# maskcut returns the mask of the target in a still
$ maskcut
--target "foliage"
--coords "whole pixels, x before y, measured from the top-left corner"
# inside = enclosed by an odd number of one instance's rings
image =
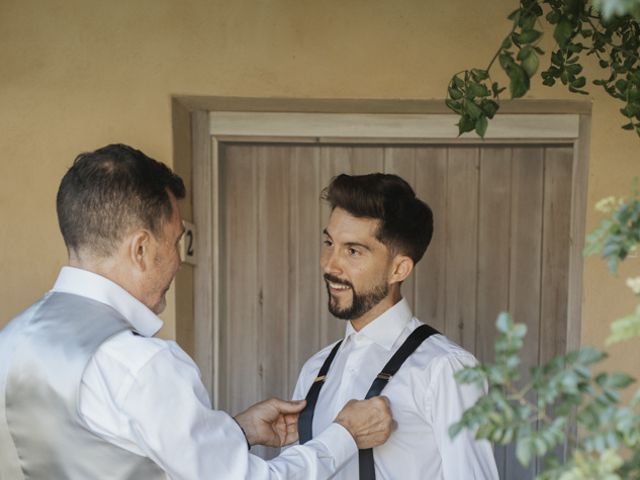
[[[462,383],[474,383],[480,386],[489,385],[489,393],[464,413],[462,419],[450,427],[450,435],[454,436],[464,428],[475,429],[476,436],[500,444],[516,443],[516,457],[524,465],[528,465],[534,457],[544,457],[568,439],[572,450],[571,456],[562,464],[553,456],[549,456],[544,471],[538,478],[546,480],[611,479],[640,478],[640,391],[627,406],[620,403],[620,391],[635,381],[625,373],[601,373],[594,376],[591,368],[607,356],[597,349],[590,347],[556,357],[544,365],[531,369],[529,381],[523,386],[517,386],[522,378],[520,355],[527,326],[514,323],[508,314],[502,313],[496,323],[499,333],[496,343],[496,361],[467,368],[457,373],[455,378]],[[581,428],[579,436],[572,432],[570,426],[573,418]],[[624,458],[622,451],[625,447],[636,452],[631,458]]]
[[[603,72],[602,77],[593,80],[593,84],[600,86],[612,97],[622,102],[624,107],[620,110],[626,121],[622,128],[635,131],[640,136],[640,17],[640,0],[594,0],[592,5],[586,0],[520,0],[520,6],[507,17],[512,21],[512,27],[486,68],[473,68],[455,74],[449,83],[446,103],[449,108],[459,115],[459,135],[473,130],[483,138],[490,120],[499,110],[500,95],[506,88],[491,78],[491,72],[496,60],[509,79],[508,89],[511,98],[520,98],[529,91],[532,79],[540,67],[540,57],[546,53],[538,46],[543,35],[543,24],[548,24],[553,30],[555,47],[550,56],[550,65],[541,74],[544,85],[553,86],[558,80],[572,92],[579,94],[587,94],[582,55],[595,56]]]
[[[585,255],[592,255],[600,253],[607,262],[609,269],[613,274],[617,274],[619,262],[623,261],[631,253],[637,253],[637,247],[640,242],[640,194],[638,188],[638,178],[634,183],[633,194],[628,200],[611,197],[604,198],[596,205],[596,209],[609,215],[601,221],[598,228],[587,236],[587,245],[585,249]],[[611,334],[605,343],[609,345],[634,336],[640,336],[640,303],[632,313],[613,322],[611,326]],[[640,277],[627,279],[627,285],[637,297],[640,297]]]
[[[506,312],[499,316],[496,324],[499,334],[495,346],[495,362],[482,363],[458,372],[455,378],[460,382],[489,386],[489,393],[463,414],[463,418],[449,429],[452,437],[465,428],[474,429],[477,438],[483,438],[499,444],[515,443],[517,459],[526,466],[535,457],[546,457],[545,465],[538,478],[545,480],[621,479],[640,478],[640,389],[628,404],[621,404],[620,391],[636,381],[626,373],[593,373],[593,367],[606,358],[606,354],[592,347],[584,347],[574,352],[558,356],[542,366],[532,368],[526,379],[522,372],[520,357],[526,330],[525,325],[515,323]],[[587,236],[585,255],[601,254],[613,274],[617,274],[619,263],[635,252],[640,242],[640,195],[636,178],[631,198],[626,199],[606,198],[596,204],[596,209],[607,215],[596,230]],[[633,313],[613,322],[608,344],[640,335],[640,304]],[[554,449],[564,444],[567,439],[571,454],[562,462],[554,454]],[[640,296],[640,277],[627,279],[627,284],[636,296]]]

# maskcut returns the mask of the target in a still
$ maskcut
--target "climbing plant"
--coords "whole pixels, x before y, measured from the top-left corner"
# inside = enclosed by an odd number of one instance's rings
[[[551,86],[559,82],[576,94],[587,94],[587,78],[584,73],[585,57],[594,56],[602,74],[592,79],[592,83],[620,102],[623,119],[622,129],[633,130],[640,136],[640,16],[640,0],[521,0],[518,7],[508,17],[512,22],[511,27],[485,68],[473,68],[456,73],[449,82],[446,101],[447,106],[459,115],[458,128],[460,134],[473,131],[484,138],[490,120],[500,109],[500,95],[508,88],[510,98],[522,98],[530,89],[532,79],[538,72],[546,53],[539,45],[545,31],[552,31],[555,45],[547,58],[547,68],[539,72],[543,85]],[[508,87],[493,79],[492,75],[499,64],[508,78]]]

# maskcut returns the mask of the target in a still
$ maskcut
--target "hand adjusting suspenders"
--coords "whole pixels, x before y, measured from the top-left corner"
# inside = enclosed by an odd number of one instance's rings
[[[364,399],[368,399],[379,395],[389,381],[393,377],[404,362],[417,348],[421,343],[432,335],[440,332],[427,325],[421,325],[413,331],[375,378]],[[299,416],[298,427],[300,444],[304,444],[312,438],[312,424],[314,412],[318,397],[330,366],[342,342],[341,340],[333,348],[323,364],[306,397],[307,404]],[[375,480],[375,474],[373,453],[372,449],[359,450],[359,480]]]

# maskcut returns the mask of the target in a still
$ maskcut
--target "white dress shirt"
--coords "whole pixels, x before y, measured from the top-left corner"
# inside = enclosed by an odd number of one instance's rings
[[[105,440],[134,453],[149,457],[161,467],[170,479],[299,479],[328,478],[357,452],[357,446],[348,431],[336,423],[331,423],[309,443],[287,449],[282,455],[268,462],[247,452],[246,439],[235,421],[227,413],[212,410],[207,393],[200,379],[198,368],[191,359],[175,342],[149,338],[160,329],[162,322],[154,313],[118,285],[99,275],[76,268],[63,267],[52,290],[80,295],[109,305],[119,312],[139,335],[126,331],[113,336],[100,346],[84,372],[80,389],[80,413],[90,430]]]
[[[390,401],[392,413],[399,426],[386,443],[374,449],[376,479],[483,480],[499,479],[490,442],[476,441],[470,431],[464,430],[452,441],[448,434],[449,426],[460,419],[464,410],[472,406],[482,393],[475,386],[458,384],[452,375],[460,368],[477,363],[472,355],[438,333],[425,340],[401,367],[382,392]],[[403,299],[357,333],[348,321],[345,337],[332,363],[318,398],[313,420],[313,433],[321,431],[329,425],[347,400],[354,398],[364,398],[374,379],[390,358],[414,329],[422,324],[412,314],[407,302]],[[293,396],[294,400],[304,398],[333,345],[330,345],[311,357],[302,368]],[[352,480],[358,478],[358,459],[356,455],[334,478]]]

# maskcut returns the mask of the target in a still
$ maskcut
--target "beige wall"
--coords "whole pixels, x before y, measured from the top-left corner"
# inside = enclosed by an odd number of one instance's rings
[[[52,283],[60,266],[65,263],[65,251],[57,229],[54,202],[58,181],[77,153],[113,142],[129,143],[168,163],[173,163],[171,95],[184,95],[442,99],[451,74],[469,66],[485,66],[509,26],[503,18],[514,8],[514,0],[491,1],[491,10],[478,1],[378,0],[305,1],[301,0],[174,0],[99,1],[71,0],[2,0],[0,7],[0,274],[0,325],[38,298]],[[603,196],[629,193],[631,176],[640,174],[640,139],[620,129],[618,105],[593,87],[593,134],[588,198],[590,206]],[[588,259],[585,264],[583,342],[601,345],[611,319],[632,309],[633,299],[622,278],[610,279],[601,260]],[[640,376],[640,350],[626,346],[613,349],[613,367],[633,368]],[[576,98],[560,88],[545,88],[537,81],[529,98]],[[171,290],[162,336],[175,337],[175,293]],[[640,259],[630,259],[625,271],[639,273]],[[587,229],[592,229],[599,219],[591,209],[587,215]]]

